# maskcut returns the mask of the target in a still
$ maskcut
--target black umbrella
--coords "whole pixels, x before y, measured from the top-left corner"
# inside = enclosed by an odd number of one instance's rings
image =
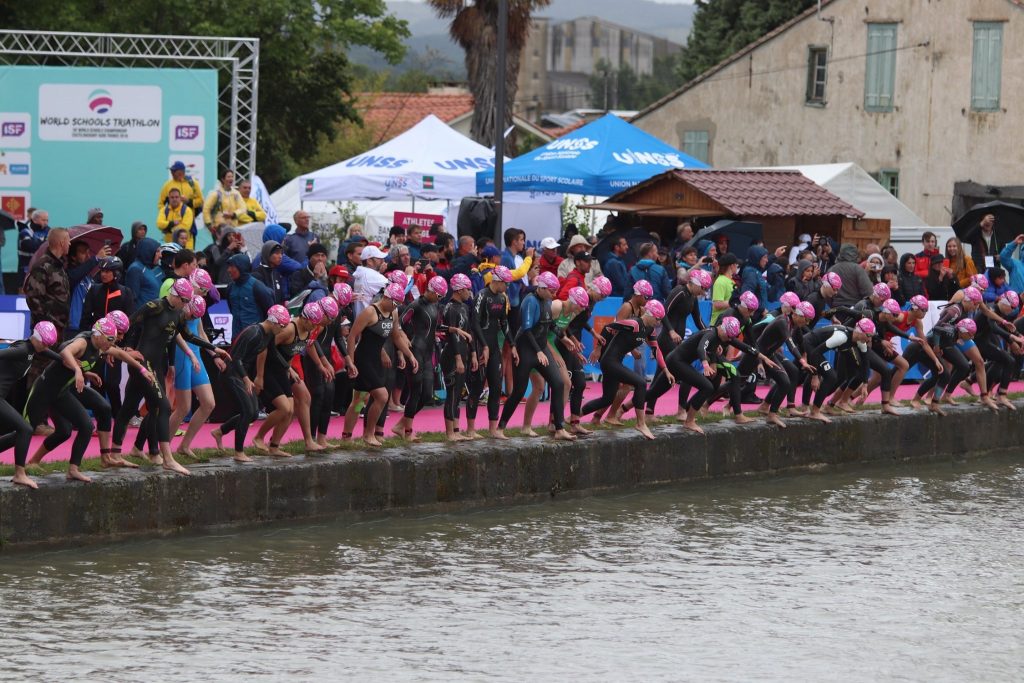
[[[630,248],[629,256],[626,260],[628,266],[632,266],[635,259],[632,255],[636,253],[638,247],[645,242],[653,242],[650,232],[640,227],[634,227],[625,229],[620,229],[600,239],[591,251],[593,257],[603,264],[610,252],[613,245],[617,243],[620,238],[625,238]]]
[[[1000,244],[1010,243],[1018,235],[1024,232],[1024,206],[1003,201],[993,201],[975,205],[953,223],[952,227],[956,235],[964,244],[971,244],[978,236],[980,222],[986,215],[991,214],[995,216],[996,221],[994,230]]]
[[[746,258],[749,247],[756,241],[763,239],[763,226],[759,223],[722,219],[702,229],[684,245],[683,250],[692,246],[703,240],[713,241],[720,233],[729,237],[729,251],[737,256],[741,261]]]
[[[13,215],[0,209],[0,230],[12,230],[18,228],[18,222]]]

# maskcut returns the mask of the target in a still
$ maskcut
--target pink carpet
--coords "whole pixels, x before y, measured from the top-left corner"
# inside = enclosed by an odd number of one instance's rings
[[[444,432],[443,410],[439,406],[422,410],[414,422],[419,432]],[[677,391],[673,388],[659,400],[656,411],[658,415],[675,414],[677,407]],[[215,425],[209,424],[203,426],[192,446],[197,449],[210,448],[216,446],[210,434]],[[44,461],[48,462],[65,460],[69,457],[71,444],[71,439],[47,455]],[[331,421],[327,436],[332,439],[340,438],[342,427],[342,417],[334,417]],[[538,406],[534,426],[547,424],[549,407],[545,401]],[[301,431],[297,423],[293,423],[285,436],[284,443],[301,439]],[[904,400],[910,398],[916,390],[916,385],[903,385],[897,391],[897,398]],[[510,429],[522,426],[524,406],[520,405],[510,423]],[[589,399],[600,395],[600,383],[590,382],[584,395]],[[477,416],[477,428],[487,428],[486,406],[482,405]],[[86,453],[86,458],[99,457],[99,446],[95,436]],[[13,464],[13,451],[9,450],[0,455],[0,464]],[[130,449],[136,433],[135,428],[129,428],[125,443],[125,451]],[[391,413],[387,421],[387,430],[398,420],[399,415]],[[33,437],[30,456],[42,441],[43,437]],[[256,421],[250,430],[248,439],[250,443],[260,423]],[[869,398],[869,402],[878,403],[881,395],[876,390]],[[1020,392],[1024,384],[1015,382],[1011,387],[1011,392]],[[712,411],[721,411],[725,404],[722,400],[711,407]],[[172,438],[172,447],[176,447],[181,438]],[[763,396],[767,389],[760,386],[758,394]],[[361,433],[361,424],[356,429],[357,438]],[[962,390],[957,390],[956,395],[962,395]],[[231,442],[227,439],[225,445],[230,446]],[[464,427],[464,414],[461,423]]]

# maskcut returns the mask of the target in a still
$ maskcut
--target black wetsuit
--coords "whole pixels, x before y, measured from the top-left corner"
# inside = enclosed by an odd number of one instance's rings
[[[634,389],[632,404],[638,413],[646,408],[647,384],[646,377],[636,371],[626,368],[622,361],[626,355],[645,343],[651,346],[661,359],[661,352],[654,337],[654,329],[646,326],[640,317],[612,322],[604,328],[613,333],[601,357],[600,365],[602,372],[602,395],[582,405],[581,416],[606,409],[613,403],[620,384],[631,385]]]
[[[815,369],[820,381],[819,387],[814,397],[813,406],[820,408],[826,398],[836,389],[838,382],[837,374],[831,363],[825,358],[825,353],[830,350],[835,351],[838,356],[846,351],[856,354],[856,361],[860,372],[866,373],[867,367],[860,355],[864,352],[853,340],[853,329],[840,325],[829,325],[811,330],[804,334],[802,339],[803,349],[807,356],[807,362]]]
[[[500,340],[502,335],[511,342],[511,335],[508,318],[508,296],[504,293],[495,293],[488,286],[477,294],[475,309],[483,344],[488,348],[488,361],[484,370],[489,393],[487,403],[488,417],[489,421],[498,421],[500,414],[500,402],[503,386],[501,348]],[[471,418],[475,417],[475,411],[467,404],[467,413]]]
[[[116,452],[123,441],[129,421],[136,411],[140,400],[144,398],[149,412],[147,416],[151,421],[158,443],[165,443],[170,441],[169,428],[170,405],[164,393],[163,380],[168,368],[168,347],[178,333],[187,342],[208,350],[215,350],[214,346],[205,340],[192,334],[187,328],[183,311],[172,309],[166,297],[146,303],[131,316],[131,325],[125,337],[125,344],[141,353],[144,359],[143,364],[151,372],[149,380],[133,368],[129,367],[129,379],[125,393],[125,399],[114,423],[113,440]]]
[[[796,359],[802,355],[792,339],[792,325],[789,317],[780,313],[773,320],[763,327],[756,344],[758,351],[776,362],[777,368],[765,367],[765,373],[775,383],[766,398],[771,413],[778,412],[783,400],[788,396],[792,398],[791,389],[799,379],[799,371],[795,364],[783,358],[781,351],[785,346]]]
[[[547,343],[552,324],[551,301],[538,298],[535,292],[531,292],[523,298],[520,308],[520,323],[515,340],[515,346],[519,356],[519,361],[514,370],[513,386],[500,417],[499,428],[504,429],[525,394],[531,372],[537,371],[548,384],[551,394],[550,404],[552,420],[557,431],[563,429],[564,423],[563,398],[564,387],[562,377]],[[547,357],[547,365],[542,366],[539,360],[540,353]]]
[[[418,363],[418,369],[414,372],[411,364],[407,365],[410,389],[409,398],[405,405],[404,416],[408,418],[414,418],[421,408],[429,404],[433,399],[434,379],[433,354],[435,346],[439,312],[438,302],[431,302],[424,294],[407,307],[402,315],[403,327],[408,330],[412,352]]]
[[[259,408],[257,396],[246,390],[245,378],[252,380],[257,377],[257,357],[272,344],[275,336],[273,330],[266,332],[258,322],[247,327],[234,338],[231,353],[232,359],[223,375],[237,401],[238,412],[226,420],[220,427],[221,434],[227,435],[235,430],[235,450],[241,452],[244,448],[248,429],[257,416]]]
[[[70,459],[71,464],[80,465],[92,436],[93,423],[87,411],[91,410],[96,420],[96,431],[110,433],[112,420],[111,408],[107,400],[94,388],[86,385],[80,393],[73,387],[75,374],[62,360],[53,362],[45,368],[31,388],[23,413],[32,428],[44,423],[48,415],[53,422],[54,430],[45,440],[43,445],[49,451],[54,450],[71,436],[72,429],[76,432]],[[60,346],[61,350],[77,340],[84,339],[87,347],[77,362],[83,372],[96,372],[101,361],[101,354],[93,344],[91,330],[79,333]]]
[[[45,349],[37,354],[30,340],[19,340],[4,349],[0,349],[0,429],[4,434],[0,439],[0,451],[15,447],[15,465],[23,467],[27,460],[33,429],[19,412],[7,402],[7,398],[15,384],[25,377],[32,365],[36,355],[53,361],[62,362],[60,355],[50,349]]]
[[[290,323],[294,329],[294,337],[292,341],[284,344],[273,344],[268,347],[268,356],[265,367],[263,396],[268,403],[272,403],[279,396],[292,397],[292,383],[289,372],[292,360],[296,356],[303,356],[309,353],[316,353],[318,349],[312,348],[316,343],[311,341],[309,335],[301,337],[297,324],[294,320]]]
[[[713,396],[716,386],[720,382],[724,367],[729,366],[725,358],[724,350],[726,346],[731,346],[745,353],[757,353],[753,348],[737,340],[721,341],[716,327],[708,327],[701,331],[691,335],[674,349],[664,360],[667,368],[682,387],[682,396],[687,396],[691,388],[696,389],[696,393],[685,402],[680,404],[680,408],[698,410]],[[652,407],[658,398],[669,389],[669,384],[664,371],[659,371],[650,387],[647,405]],[[706,361],[717,371],[712,378],[705,377],[703,371],[692,367],[695,361]]]
[[[941,351],[942,359],[951,364],[951,370],[940,374],[934,373],[918,386],[917,397],[923,397],[931,389],[936,388],[936,399],[944,392],[951,393],[959,383],[970,375],[971,365],[957,343],[958,337],[955,325],[962,319],[975,316],[967,314],[959,304],[949,304],[943,310],[938,320],[929,332],[928,342],[935,348]]]
[[[684,283],[675,287],[669,294],[666,301],[666,313],[661,323],[661,330],[658,336],[658,344],[664,357],[668,356],[677,345],[672,339],[671,333],[675,332],[680,338],[685,339],[687,335],[686,319],[689,317],[698,331],[705,329],[706,325],[701,317],[698,297],[691,292],[688,285]],[[683,385],[679,385],[679,405],[685,405],[686,401],[685,393],[688,389]]]
[[[470,372],[472,346],[462,335],[450,330],[456,328],[470,333],[470,309],[466,303],[453,299],[446,304],[443,313],[443,324],[439,327],[447,334],[440,357],[440,365],[444,378],[446,393],[443,410],[444,419],[456,421],[456,428],[459,418],[459,406],[462,392],[466,384],[466,375]],[[462,373],[456,371],[458,357],[462,359],[464,368]]]
[[[377,320],[363,329],[353,360],[358,372],[355,382],[356,391],[369,392],[385,387],[384,369],[381,362],[381,352],[387,339],[389,339],[394,329],[394,320],[393,315],[384,315],[376,303],[371,305],[377,316]]]
[[[1013,355],[1007,350],[1010,340],[1011,332],[1004,326],[984,315],[980,315],[976,317],[977,330],[974,340],[982,356],[987,363],[986,367],[987,387],[990,393],[998,386],[998,393],[1006,394],[1012,380],[1016,362]],[[1006,319],[996,308],[996,313]]]

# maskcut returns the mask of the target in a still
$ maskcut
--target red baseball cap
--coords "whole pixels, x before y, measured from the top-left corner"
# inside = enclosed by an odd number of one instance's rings
[[[347,268],[341,265],[335,265],[330,269],[328,273],[330,277],[339,277],[343,279],[350,279],[351,276]]]

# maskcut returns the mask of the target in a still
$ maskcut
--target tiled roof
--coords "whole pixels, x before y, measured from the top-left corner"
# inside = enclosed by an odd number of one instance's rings
[[[571,125],[558,128],[540,128],[543,132],[555,139],[559,138],[585,125],[588,121],[582,119]]]
[[[737,216],[781,217],[786,216],[834,216],[863,217],[863,213],[797,171],[682,170],[671,173],[718,203]]]
[[[391,139],[411,128],[431,113],[446,123],[474,109],[473,96],[469,94],[446,94],[383,92],[358,93],[356,106],[367,128],[373,131],[378,145]]]

